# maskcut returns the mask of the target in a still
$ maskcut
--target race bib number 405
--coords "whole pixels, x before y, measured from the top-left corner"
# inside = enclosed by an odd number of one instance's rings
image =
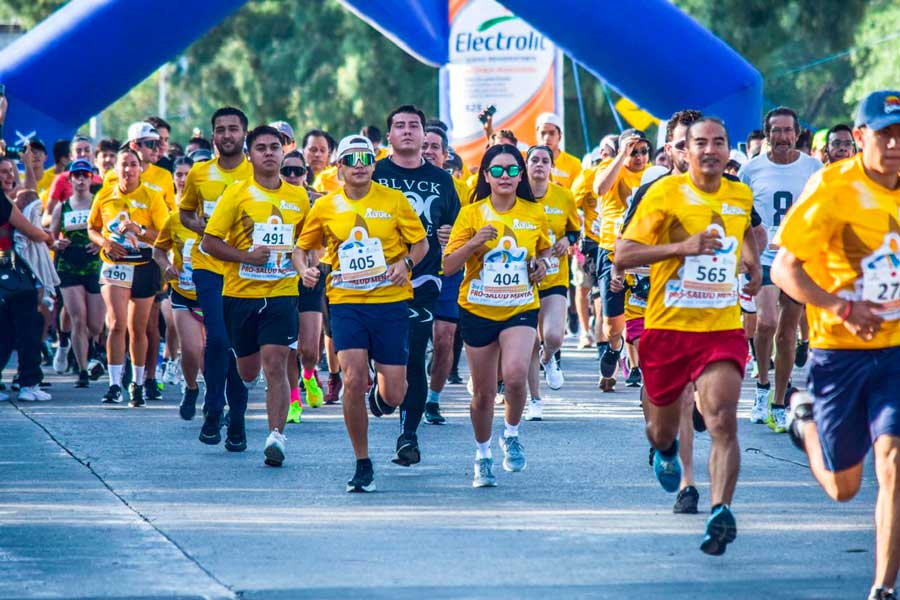
[[[126,288],[131,288],[133,283],[135,266],[128,264],[118,264],[102,263],[100,273],[100,283],[103,284]]]
[[[724,309],[738,304],[738,281],[737,277],[738,243],[734,237],[725,237],[723,229],[717,225],[711,225],[708,230],[717,231],[722,245],[713,255],[692,256],[685,258],[680,280],[671,280],[666,283],[665,305],[672,307],[709,309]]]
[[[468,301],[474,304],[490,306],[522,306],[534,302],[533,288],[528,276],[526,249],[518,247],[514,239],[510,237],[500,238],[498,246],[484,255],[481,279],[472,279],[467,296]]]
[[[251,250],[261,246],[269,249],[269,256],[267,262],[262,265],[254,265],[246,263],[241,263],[238,274],[241,278],[259,281],[276,281],[297,275],[291,263],[294,225],[290,224],[283,224],[278,216],[273,216],[265,223],[255,223],[252,238]]]
[[[883,318],[887,320],[900,320],[900,234],[890,233],[885,236],[883,244],[870,255],[862,260],[862,299],[879,305],[877,312]]]
[[[331,283],[332,287],[356,290],[371,290],[391,284],[386,276],[387,268],[381,240],[377,238],[370,238],[367,231],[361,227],[356,227],[351,230],[349,238],[338,249],[339,270],[332,273]]]

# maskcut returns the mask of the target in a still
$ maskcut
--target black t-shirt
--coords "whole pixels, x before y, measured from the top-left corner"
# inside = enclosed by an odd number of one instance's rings
[[[4,193],[0,192],[0,226],[4,225],[8,223],[11,216],[12,210],[12,205],[8,198],[6,197]]]
[[[427,254],[415,267],[412,274],[414,289],[433,281],[435,291],[440,289],[440,276],[442,265],[442,249],[437,237],[437,230],[444,225],[453,225],[460,210],[460,202],[451,175],[424,160],[420,166],[414,169],[400,167],[389,158],[384,158],[376,163],[373,180],[380,184],[402,191],[418,215],[426,231],[429,247]]]

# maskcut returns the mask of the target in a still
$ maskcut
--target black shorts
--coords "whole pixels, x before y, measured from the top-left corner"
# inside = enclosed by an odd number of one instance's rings
[[[473,347],[482,347],[487,346],[497,341],[502,331],[512,327],[524,326],[536,329],[539,311],[534,309],[523,312],[503,321],[496,321],[477,316],[460,307],[460,316],[459,325],[463,342],[467,345]]]
[[[553,295],[559,295],[568,298],[568,287],[559,285],[561,286],[555,286],[543,290],[539,290],[539,298],[543,299],[544,298]]]
[[[298,283],[298,312],[317,312],[322,313],[324,308],[325,284],[326,276],[321,273],[319,279],[315,287],[311,288],[305,287],[302,282],[302,277]]]
[[[147,263],[135,266],[133,281],[131,289],[131,298],[136,299],[153,298],[159,293],[162,287],[162,280],[161,271],[158,265],[154,262]]]
[[[597,261],[597,277],[603,314],[604,318],[611,318],[620,316],[624,314],[625,298],[625,292],[624,288],[618,292],[611,292],[610,287],[611,278],[610,273],[614,263],[609,259],[610,251],[601,248],[598,252]]]
[[[239,359],[259,352],[262,345],[275,345],[296,348],[299,322],[296,296],[285,296],[270,298],[239,298],[224,296],[223,301],[224,319],[233,349]]]
[[[179,293],[172,287],[170,294],[171,305],[173,310],[181,310],[200,311],[200,315],[202,312],[199,303],[196,299],[191,299],[184,296]]]
[[[58,272],[60,280],[59,288],[83,286],[88,294],[100,294],[99,271],[99,263],[97,269],[94,273],[86,275],[78,275],[65,272]]]

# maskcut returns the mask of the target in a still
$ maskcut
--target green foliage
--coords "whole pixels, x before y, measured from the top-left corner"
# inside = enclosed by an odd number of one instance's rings
[[[851,54],[850,60],[857,74],[856,78],[844,93],[844,101],[851,105],[855,105],[869,92],[879,89],[900,89],[900,73],[896,65],[897,57],[900,50],[900,5],[894,0],[873,0],[868,5],[864,15],[856,31],[855,44],[858,50]]]

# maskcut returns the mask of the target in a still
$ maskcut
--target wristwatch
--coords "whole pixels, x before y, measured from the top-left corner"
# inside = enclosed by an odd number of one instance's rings
[[[550,269],[552,265],[551,260],[547,257],[542,257],[541,260],[547,269]]]
[[[407,255],[407,256],[404,257],[403,261],[406,267],[409,272],[412,272],[413,268],[414,268],[415,264],[411,257]]]

